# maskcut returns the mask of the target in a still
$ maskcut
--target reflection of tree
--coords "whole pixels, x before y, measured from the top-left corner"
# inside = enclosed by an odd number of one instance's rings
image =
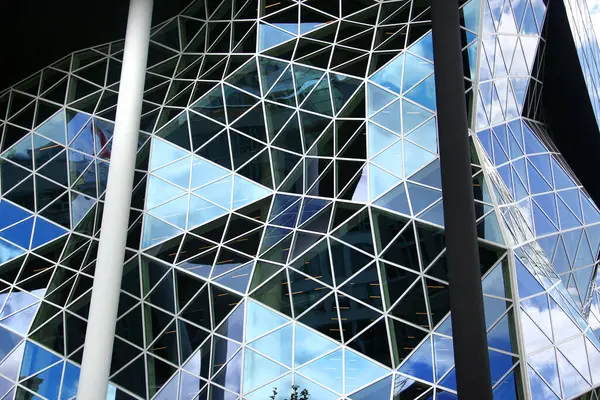
[[[289,400],[308,400],[310,395],[307,389],[303,389],[299,394],[297,389],[301,388],[297,385],[292,385],[292,392]],[[271,400],[275,400],[278,394],[277,389],[278,388],[273,388],[273,394],[269,397]]]
[[[35,392],[38,392],[40,386],[44,383],[44,379],[43,379],[36,376],[28,379],[26,383],[25,382],[26,387]],[[27,396],[26,392],[22,392],[25,396],[27,398],[34,398],[34,396]]]

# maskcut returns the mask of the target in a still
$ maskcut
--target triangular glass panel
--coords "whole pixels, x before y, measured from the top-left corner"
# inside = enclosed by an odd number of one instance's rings
[[[249,349],[246,349],[244,356],[244,366],[243,391],[248,392],[281,375],[288,371],[286,368],[281,365],[277,364]]]
[[[400,367],[398,371],[408,375],[416,377],[430,382],[434,382],[434,365],[432,357],[433,352],[431,336],[429,337],[410,355]]]

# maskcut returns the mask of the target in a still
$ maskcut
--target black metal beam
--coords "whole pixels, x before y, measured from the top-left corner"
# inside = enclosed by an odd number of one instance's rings
[[[458,0],[433,0],[431,8],[435,79],[440,156],[447,251],[446,255],[449,269],[450,303],[458,396],[462,400],[492,400],[492,393],[479,260],[471,169],[471,150],[469,142],[459,18]]]

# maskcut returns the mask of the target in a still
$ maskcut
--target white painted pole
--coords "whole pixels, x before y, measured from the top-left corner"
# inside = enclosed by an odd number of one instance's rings
[[[130,0],[130,4],[125,43],[110,164],[95,274],[78,389],[78,400],[105,400],[108,386],[124,259],[138,139],[152,14],[153,0]]]

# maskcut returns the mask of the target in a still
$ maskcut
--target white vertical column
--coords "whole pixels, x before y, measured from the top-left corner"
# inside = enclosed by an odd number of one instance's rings
[[[114,133],[99,246],[81,370],[78,391],[78,400],[106,400],[120,292],[135,165],[150,34],[153,0],[130,0],[130,3],[116,116]]]

